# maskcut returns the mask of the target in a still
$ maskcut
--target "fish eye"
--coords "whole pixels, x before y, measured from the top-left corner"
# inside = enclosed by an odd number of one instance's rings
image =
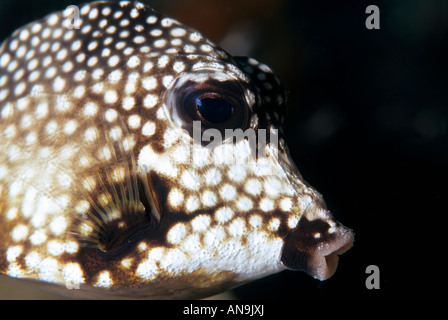
[[[245,90],[239,81],[235,80],[227,80],[225,81],[208,78],[202,81],[198,81],[195,79],[179,79],[167,93],[166,104],[171,115],[171,119],[178,125],[189,132],[193,137],[193,126],[195,122],[199,121],[201,125],[201,132],[210,129],[216,129],[224,135],[226,129],[234,130],[239,129],[245,130],[249,127],[250,111],[245,96]]]
[[[204,94],[197,98],[196,99],[196,104],[197,110],[200,115],[203,119],[212,123],[220,123],[226,121],[232,113],[233,109],[232,105],[224,98],[216,94],[210,93],[212,94]]]

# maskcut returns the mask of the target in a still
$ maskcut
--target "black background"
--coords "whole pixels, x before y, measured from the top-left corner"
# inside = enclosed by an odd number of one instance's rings
[[[142,2],[195,28],[233,54],[249,54],[271,66],[278,74],[289,91],[286,136],[291,153],[304,178],[324,195],[328,207],[339,221],[353,229],[356,235],[354,247],[342,256],[335,276],[323,283],[301,273],[285,271],[237,288],[233,293],[239,299],[311,299],[446,298],[448,294],[446,251],[448,228],[446,199],[448,188],[448,81],[448,0],[399,0],[379,1],[307,0],[155,0]],[[0,0],[0,40],[4,39],[17,28],[49,13],[83,1],[48,0],[42,1]],[[367,30],[365,8],[372,3],[380,8],[380,30]],[[380,270],[380,290],[368,290],[365,285],[367,265],[377,265]]]

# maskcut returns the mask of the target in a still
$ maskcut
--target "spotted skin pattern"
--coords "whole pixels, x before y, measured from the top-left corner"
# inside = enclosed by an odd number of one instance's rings
[[[338,255],[348,249],[353,241],[353,233],[335,220],[326,208],[321,195],[303,180],[288,154],[281,127],[286,100],[284,88],[269,67],[251,58],[233,57],[196,31],[137,2],[106,2],[89,3],[80,7],[79,28],[70,27],[72,10],[57,12],[21,28],[2,43],[0,56],[0,273],[10,277],[31,280],[60,292],[80,297],[157,298],[201,298],[285,269],[302,270],[319,279],[326,279],[335,271]],[[265,129],[268,134],[265,144],[257,145],[261,155],[244,139],[211,145],[194,139],[193,120],[202,124],[202,129],[217,129],[221,134],[227,129]],[[232,101],[232,115],[222,123],[210,123],[200,117],[189,101],[200,93]],[[67,290],[68,284],[79,285],[80,290]],[[231,153],[230,161],[222,161]]]

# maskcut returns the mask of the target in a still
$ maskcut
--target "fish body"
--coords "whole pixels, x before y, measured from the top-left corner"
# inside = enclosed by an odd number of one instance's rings
[[[321,280],[331,277],[336,268],[338,255],[348,249],[353,241],[353,233],[333,218],[319,193],[304,181],[289,154],[283,138],[282,125],[286,100],[285,88],[269,67],[252,58],[232,56],[195,30],[138,2],[113,2],[103,1],[66,9],[24,26],[2,43],[0,55],[0,274],[26,280],[73,296],[100,298],[199,298],[221,292],[246,282],[287,269],[304,271]]]

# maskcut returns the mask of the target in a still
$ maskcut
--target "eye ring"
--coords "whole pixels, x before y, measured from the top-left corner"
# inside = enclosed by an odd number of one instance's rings
[[[221,132],[223,137],[225,136],[225,130],[229,129],[233,130],[238,129],[246,130],[250,124],[250,109],[246,100],[245,94],[247,90],[238,79],[228,76],[228,80],[211,78],[209,73],[202,73],[198,74],[191,74],[179,78],[174,82],[172,87],[166,92],[164,100],[171,120],[178,126],[188,131],[193,138],[193,123],[200,120],[202,133],[208,129],[216,129]],[[198,101],[203,101],[203,111],[198,105]],[[220,108],[222,113],[216,113]]]

